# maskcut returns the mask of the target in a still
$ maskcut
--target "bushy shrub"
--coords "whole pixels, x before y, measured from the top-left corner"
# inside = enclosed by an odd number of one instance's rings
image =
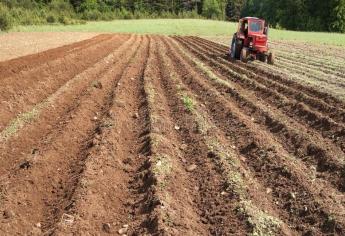
[[[7,31],[13,27],[13,22],[12,18],[8,12],[1,10],[0,11],[0,30],[3,31]]]
[[[89,20],[93,21],[100,20],[102,16],[102,13],[97,10],[88,10],[82,13],[82,19],[85,20]]]
[[[212,19],[217,19],[221,18],[223,13],[222,14],[221,8],[218,1],[216,0],[204,0],[203,7],[202,11],[204,16],[207,18]]]
[[[55,23],[56,21],[56,19],[54,15],[49,15],[46,19],[48,23]]]
[[[58,22],[62,24],[68,24],[68,20],[64,15],[60,15],[58,18]]]
[[[69,13],[73,11],[72,7],[68,1],[64,0],[52,0],[49,4],[49,10],[52,11],[56,11],[62,13],[62,12]]]

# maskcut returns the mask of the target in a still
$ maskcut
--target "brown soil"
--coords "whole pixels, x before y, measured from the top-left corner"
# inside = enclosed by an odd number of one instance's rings
[[[1,47],[0,54],[0,61],[10,60],[11,59],[27,55],[41,52],[49,49],[54,48],[73,43],[95,37],[99,33],[73,32],[12,32],[10,33],[2,33],[0,36],[0,43]]]
[[[273,75],[259,67],[231,61],[225,57],[224,46],[197,37],[178,37],[125,35],[99,35],[90,39],[0,63],[1,84],[0,89],[0,235],[7,235],[280,235],[344,235],[345,231],[345,165],[345,104],[333,96],[290,80],[281,75]]]

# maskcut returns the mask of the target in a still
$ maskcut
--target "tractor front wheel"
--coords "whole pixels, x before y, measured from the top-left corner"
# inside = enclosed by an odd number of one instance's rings
[[[267,60],[267,56],[264,54],[259,54],[257,57],[257,59],[261,60],[260,61],[265,63]]]
[[[275,57],[273,53],[274,52],[270,52],[268,55],[267,59],[267,63],[271,65],[273,65],[275,62]]]
[[[249,59],[249,50],[247,48],[243,48],[240,55],[240,60],[245,63],[247,63]]]

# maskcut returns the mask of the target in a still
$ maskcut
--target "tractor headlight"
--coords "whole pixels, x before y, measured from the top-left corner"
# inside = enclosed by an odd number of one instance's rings
[[[253,42],[251,41],[250,40],[249,47],[253,47]]]

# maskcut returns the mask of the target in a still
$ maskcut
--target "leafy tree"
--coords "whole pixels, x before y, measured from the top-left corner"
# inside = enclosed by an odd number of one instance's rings
[[[216,0],[204,0],[203,5],[202,12],[204,16],[211,19],[215,19],[221,16],[222,14],[220,5],[218,1]]]
[[[337,31],[345,33],[345,0],[338,0],[336,6],[333,11],[334,17],[334,19],[331,25],[331,30]]]
[[[227,19],[233,21],[237,21],[241,18],[242,14],[242,12],[244,9],[244,8],[246,1],[244,0],[228,0],[226,3],[225,13]]]

